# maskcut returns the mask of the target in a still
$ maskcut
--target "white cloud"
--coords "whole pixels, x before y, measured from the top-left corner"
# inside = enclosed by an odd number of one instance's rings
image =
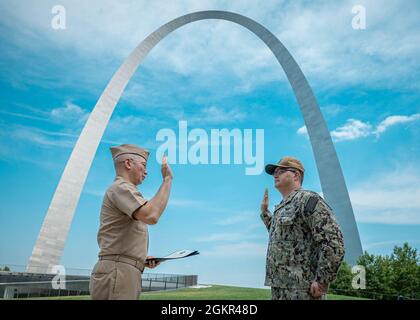
[[[45,121],[54,123],[58,123],[70,126],[74,125],[75,123],[82,124],[86,121],[89,114],[86,110],[79,106],[71,102],[67,102],[64,107],[55,108],[49,111],[45,111],[40,108],[36,108],[31,106],[25,105],[17,105],[17,107],[24,109],[19,112],[11,112],[3,110],[0,110],[0,113],[14,117],[34,120]]]
[[[206,107],[201,109],[201,110],[198,114],[188,115],[183,113],[182,118],[193,124],[215,124],[240,122],[246,119],[246,113],[242,112],[237,108],[229,109],[231,110],[226,110],[220,107],[216,106]]]
[[[350,11],[355,2],[349,1],[341,1],[334,3],[328,2],[314,3],[310,6],[302,7],[303,2],[298,2],[287,11],[284,22],[287,26],[280,34],[279,38],[284,40],[285,44],[289,46],[305,73],[313,74],[317,79],[322,80],[324,86],[333,86],[345,84],[358,84],[362,83],[374,86],[389,86],[398,81],[399,74],[407,86],[413,85],[418,86],[419,81],[408,75],[419,68],[415,65],[420,45],[418,33],[413,30],[418,30],[418,22],[412,9],[403,1],[360,1],[356,4],[365,5],[367,14],[367,30],[354,30],[351,26],[353,15]],[[416,45],[412,42],[416,38]]]
[[[3,114],[14,117],[27,119],[43,121],[50,121],[49,117],[42,117],[34,115],[28,114],[17,113],[13,112],[9,112],[4,110],[0,110],[0,113]]]
[[[304,126],[300,127],[297,131],[297,134],[302,135],[306,135],[308,134],[306,126]]]
[[[339,127],[331,132],[331,136],[336,142],[348,140],[353,140],[361,137],[365,137],[371,134],[372,127],[369,123],[365,123],[359,120],[353,119],[348,119],[345,125]]]
[[[344,107],[344,106],[336,104],[329,104],[331,105],[322,106],[321,109],[324,115],[329,116],[335,116],[342,112]]]
[[[65,123],[70,124],[75,122],[80,123],[84,123],[87,119],[89,115],[89,114],[86,110],[75,104],[70,102],[67,102],[65,107],[57,108],[53,109],[50,114],[52,119],[60,123]]]
[[[74,144],[77,137],[76,135],[66,133],[43,130],[34,127],[26,126],[20,126],[13,126],[8,128],[4,131],[0,133],[2,135],[6,135],[11,138],[23,141],[28,142],[32,145],[37,145],[45,147],[50,147],[71,148]]]
[[[26,2],[2,1],[1,7],[3,22],[21,34],[14,38],[18,45],[25,47],[29,46],[36,51],[42,48],[42,42],[64,49],[71,49],[83,56],[90,58],[91,63],[98,60],[121,61],[149,34],[163,24],[181,15],[195,11],[212,9],[227,10],[246,15],[261,23],[274,33],[289,49],[305,73],[313,80],[321,81],[323,87],[361,83],[377,86],[391,86],[396,83],[402,86],[419,86],[417,74],[420,43],[418,31],[417,3],[409,5],[404,1],[358,1],[367,9],[367,30],[354,30],[351,26],[353,1],[328,2],[284,1],[265,1],[264,6],[257,2],[208,0],[204,1],[134,1],[117,2],[109,0],[93,1],[65,0],[61,2],[67,9],[67,29],[61,33],[52,29],[48,23],[52,17],[50,2]],[[232,85],[246,90],[268,81],[287,79],[269,50],[264,44],[247,30],[230,22],[209,20],[194,23],[174,32],[153,50],[147,64],[148,68],[169,70],[196,78],[203,82],[210,76],[211,81],[234,75],[238,81]],[[96,77],[97,73],[93,72],[89,76]]]
[[[130,116],[118,116],[111,118],[111,119],[108,126],[107,125],[107,130],[113,133],[118,133],[122,131],[129,131],[137,129],[138,130],[139,130],[143,124],[143,126],[147,124],[148,129],[152,126],[152,122],[147,121],[152,119],[148,119],[136,116],[128,115]]]
[[[353,205],[356,218],[359,222],[394,224],[420,224],[420,172],[411,168],[399,168],[393,171],[375,175],[366,182],[349,190],[350,197]]]
[[[386,131],[389,127],[402,123],[407,123],[415,121],[419,119],[420,119],[420,115],[419,113],[408,116],[400,116],[402,115],[389,116],[378,125],[374,133],[378,135]]]
[[[79,136],[78,132],[72,128],[66,128],[69,132],[61,131],[54,131],[44,130],[34,126],[30,126],[11,124],[4,124],[1,128],[0,133],[0,137],[7,137],[7,144],[13,143],[14,144],[19,141],[29,143],[29,146],[40,146],[46,148],[52,147],[65,148],[73,148]],[[113,144],[116,145],[122,143],[118,141],[103,139],[99,143]],[[25,157],[17,155],[17,158]],[[51,122],[51,119],[47,120]]]
[[[420,119],[420,114],[418,113],[409,116],[401,115],[388,116],[385,120],[382,121],[375,127],[368,123],[355,119],[348,119],[346,123],[342,126],[337,128],[330,132],[332,139],[336,142],[352,140],[369,136],[374,135],[378,137],[391,127],[399,124],[408,123],[416,121]],[[308,134],[306,126],[302,126],[297,130],[297,134],[305,136],[308,136]]]

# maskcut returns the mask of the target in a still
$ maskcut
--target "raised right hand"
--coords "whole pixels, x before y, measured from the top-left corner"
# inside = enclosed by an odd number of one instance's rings
[[[168,163],[167,159],[165,155],[163,155],[161,169],[162,176],[164,180],[172,180],[173,176],[172,171]]]
[[[263,199],[261,205],[260,210],[261,208],[261,212],[264,212],[268,210],[269,201],[268,200],[268,189],[266,188],[265,190]]]

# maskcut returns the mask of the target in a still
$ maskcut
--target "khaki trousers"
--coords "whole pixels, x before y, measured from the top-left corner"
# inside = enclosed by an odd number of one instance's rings
[[[92,271],[89,288],[92,300],[137,300],[141,292],[141,274],[140,270],[133,266],[126,263],[107,260],[99,260]]]

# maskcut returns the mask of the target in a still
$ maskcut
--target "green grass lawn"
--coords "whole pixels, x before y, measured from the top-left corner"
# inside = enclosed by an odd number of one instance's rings
[[[203,288],[188,288],[169,291],[153,292],[146,292],[141,294],[140,300],[271,300],[271,293],[269,289],[261,289],[237,287],[217,285],[212,285],[211,287]],[[72,296],[68,297],[36,298],[39,299],[64,300],[89,300],[90,296]],[[328,294],[328,300],[361,300],[362,298],[338,295]]]
[[[186,288],[173,291],[159,292],[151,292],[143,293],[140,298],[142,300],[163,300],[167,299],[180,300],[215,300],[219,299],[224,300],[232,300],[236,299],[243,300],[267,300],[271,299],[271,294],[269,289],[258,289],[216,285],[212,285],[211,287],[205,288]]]

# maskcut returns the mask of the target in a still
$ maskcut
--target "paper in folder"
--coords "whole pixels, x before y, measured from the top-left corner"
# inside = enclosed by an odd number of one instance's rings
[[[196,255],[200,254],[199,253],[198,251],[186,250],[180,250],[163,257],[158,257],[151,259],[146,259],[146,262],[153,260],[159,262],[176,259],[188,257]]]

